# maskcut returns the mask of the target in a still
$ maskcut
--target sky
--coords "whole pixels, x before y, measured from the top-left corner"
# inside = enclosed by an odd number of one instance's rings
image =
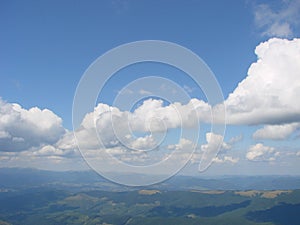
[[[249,1],[245,0],[227,1],[194,1],[153,1],[121,0],[109,1],[10,1],[2,0],[0,7],[0,167],[30,167],[52,170],[85,170],[90,166],[99,171],[113,172],[120,171],[165,174],[176,174],[182,167],[181,174],[202,176],[209,175],[300,175],[300,106],[297,99],[300,94],[300,0]],[[131,65],[113,74],[99,93],[93,110],[86,113],[75,127],[72,123],[73,103],[77,88],[83,76],[89,73],[90,66],[99,57],[118,46],[144,40],[158,40],[173,43],[191,51],[200,57],[214,75],[222,91],[223,102],[211,103],[205,91],[185,72],[172,66],[156,62],[147,62]],[[221,129],[212,130],[212,123]],[[98,72],[99,80],[105,75]],[[225,108],[226,119],[221,115]],[[120,165],[120,160],[127,165]]]

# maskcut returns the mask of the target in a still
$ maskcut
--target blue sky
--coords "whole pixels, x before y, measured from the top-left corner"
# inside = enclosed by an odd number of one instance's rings
[[[286,99],[297,97],[297,85],[289,94],[289,82],[296,85],[300,75],[296,70],[299,65],[299,49],[297,50],[300,32],[299,19],[300,1],[294,1],[151,1],[102,1],[1,1],[0,6],[0,92],[2,112],[0,116],[11,115],[17,111],[16,117],[21,118],[20,123],[31,116],[26,114],[30,108],[48,109],[55,115],[49,114],[54,122],[46,128],[41,126],[36,131],[30,119],[31,129],[25,126],[20,130],[28,132],[32,129],[34,144],[26,140],[30,135],[23,137],[17,126],[1,120],[0,144],[2,156],[1,166],[34,166],[49,169],[74,169],[74,163],[79,157],[69,142],[72,129],[72,104],[77,85],[89,65],[100,56],[111,49],[130,42],[144,40],[162,40],[176,43],[191,50],[202,58],[215,74],[229,107],[229,120],[224,139],[223,149],[213,165],[207,170],[206,174],[236,174],[238,170],[242,174],[299,174],[300,149],[298,108],[292,104],[287,103],[286,110],[290,109],[291,115],[278,113],[278,118],[272,114],[277,108],[267,102],[263,102],[254,95],[271,86],[270,94],[281,103]],[[159,75],[178,83],[194,98],[201,100],[203,95],[191,80],[178,72],[158,66],[146,65],[122,72],[126,75],[112,78],[97,102],[112,105],[115,97],[124,86],[139,77],[146,70],[149,75]],[[237,91],[238,84],[246,78],[251,65],[257,62],[258,55],[263,61],[260,66],[254,66],[250,73],[257,77],[261,76],[263,84],[254,84],[249,81]],[[15,138],[24,139],[28,148],[21,148],[11,143],[13,134],[20,135]],[[203,151],[209,129],[208,125],[203,125],[203,133],[198,144]],[[260,112],[266,112],[265,118],[250,113],[247,107],[259,108],[263,105],[267,107]],[[236,114],[232,108],[236,103],[240,106],[245,103],[247,114]],[[284,54],[292,56],[286,61],[281,61],[283,65],[268,65],[277,62]],[[293,74],[284,80],[280,80],[285,72]],[[23,110],[16,110],[11,103],[18,103]],[[275,68],[274,71],[265,69],[265,65]],[[49,118],[42,113],[40,120]],[[254,136],[254,132],[268,126]],[[282,89],[274,83],[282,83]],[[255,48],[260,45],[259,49],[255,54]],[[276,130],[283,135],[275,135]],[[46,130],[51,133],[40,134]],[[193,166],[185,172],[194,170]],[[255,99],[250,104],[248,99]],[[291,67],[291,71],[284,70]]]
[[[252,5],[241,1],[237,1],[229,5],[226,1],[205,1],[201,2],[193,1],[188,2],[176,1],[151,2],[147,1],[90,1],[86,4],[72,1],[21,2],[8,1],[2,2],[1,11],[1,97],[10,102],[19,102],[26,108],[34,106],[52,109],[60,116],[64,118],[64,125],[71,130],[71,121],[70,116],[73,97],[77,83],[88,66],[98,57],[118,45],[133,41],[153,39],[171,41],[187,47],[199,55],[212,69],[220,82],[225,96],[236,87],[238,81],[243,79],[251,62],[255,60],[253,49],[262,40],[257,35],[253,20]]]

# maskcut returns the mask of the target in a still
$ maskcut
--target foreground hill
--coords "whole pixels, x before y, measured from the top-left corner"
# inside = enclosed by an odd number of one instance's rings
[[[242,224],[247,225],[253,225],[257,224],[266,225],[295,225],[299,224],[300,201],[300,190],[250,191],[204,191],[200,190],[184,191],[142,190],[119,192],[97,191],[88,191],[75,193],[62,190],[51,190],[42,188],[11,192],[4,192],[0,193],[0,224],[48,225],[59,224],[107,224],[122,225],[155,224],[159,225],[178,224],[201,224],[214,225],[225,224],[238,225]]]

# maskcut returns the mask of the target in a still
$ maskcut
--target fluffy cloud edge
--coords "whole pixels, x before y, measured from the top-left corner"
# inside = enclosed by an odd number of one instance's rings
[[[279,156],[280,153],[273,147],[267,146],[261,143],[257,143],[257,144],[250,146],[247,152],[246,157],[249,161],[275,161],[277,156]]]

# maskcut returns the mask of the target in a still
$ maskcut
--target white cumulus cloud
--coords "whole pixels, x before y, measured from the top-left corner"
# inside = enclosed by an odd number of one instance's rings
[[[300,123],[290,123],[292,124],[273,125],[266,125],[262,128],[257,130],[253,135],[253,138],[256,139],[264,139],[281,140],[285,139],[290,135],[297,129],[300,127]]]
[[[206,133],[206,141],[207,143],[200,146],[201,152],[202,150],[201,156],[201,160],[199,166],[199,171],[203,171],[207,169],[214,160],[215,162],[218,152],[222,150],[227,150],[231,149],[232,146],[222,140],[224,139],[223,135],[217,134],[211,132],[207,132],[209,133]]]
[[[201,150],[205,152],[214,152],[219,149],[222,150],[227,150],[231,149],[231,145],[225,142],[223,142],[223,136],[218,134],[216,134],[209,132],[210,133],[206,133],[206,138],[207,144],[201,145]]]
[[[279,154],[280,153],[276,151],[274,147],[267,146],[262,144],[263,143],[257,143],[257,144],[250,146],[246,155],[246,158],[251,161],[274,161]]]
[[[298,104],[298,96],[300,96],[300,39],[289,40],[283,39],[273,38],[257,46],[255,52],[258,58],[257,62],[253,63],[248,70],[248,76],[238,84],[237,88],[231,93],[225,101],[227,116],[227,123],[232,124],[279,124],[296,122],[300,122],[300,104]]]
[[[41,109],[34,107],[28,110],[23,108],[18,104],[14,104],[8,103],[4,101],[0,98],[0,151],[22,151],[27,150],[34,147],[38,147],[43,145],[52,144],[56,143],[65,132],[65,130],[62,125],[62,119],[55,114],[51,111],[47,109]]]
[[[95,107],[94,112],[87,114],[83,120],[79,129],[75,131],[76,137],[80,144],[80,148],[92,149],[96,149],[100,147],[110,148],[122,145],[129,148],[137,148],[141,150],[149,150],[149,148],[155,148],[157,145],[155,137],[158,135],[151,135],[153,132],[157,134],[162,133],[162,135],[170,129],[174,129],[183,127],[192,128],[198,128],[198,115],[205,118],[210,117],[210,106],[206,103],[200,100],[195,99],[191,99],[190,102],[184,105],[180,103],[173,103],[166,106],[163,105],[163,101],[154,99],[146,100],[132,112],[126,111],[122,111],[115,107],[100,103]],[[135,137],[134,132],[142,133],[144,135]],[[72,147],[73,140],[68,140],[68,145]]]

